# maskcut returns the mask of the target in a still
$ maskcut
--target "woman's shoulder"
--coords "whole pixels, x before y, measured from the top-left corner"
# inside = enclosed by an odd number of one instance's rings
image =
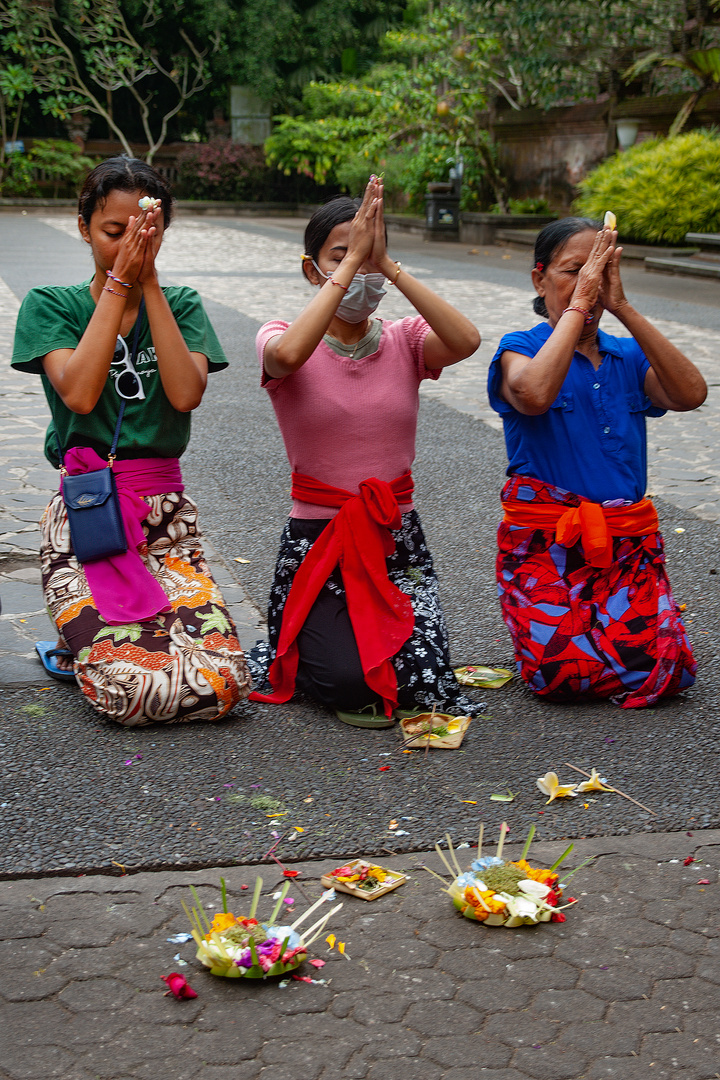
[[[83,282],[72,285],[49,285],[33,287],[27,293],[23,301],[22,307],[35,307],[39,305],[44,305],[49,303],[58,308],[75,306],[79,304],[83,306],[90,304],[94,306],[89,290],[91,278]]]
[[[496,354],[496,358],[506,351],[517,352],[530,356],[537,352],[551,334],[552,329],[548,323],[543,322],[527,330],[514,331],[504,334],[500,340]]]

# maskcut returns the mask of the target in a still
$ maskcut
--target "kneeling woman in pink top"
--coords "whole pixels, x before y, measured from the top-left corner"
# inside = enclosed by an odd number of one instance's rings
[[[389,258],[386,248],[382,182],[372,176],[360,206],[348,197],[337,197],[316,211],[306,228],[303,271],[318,293],[292,324],[275,320],[262,326],[257,341],[263,383],[271,397],[292,469],[292,511],[284,532],[269,602],[269,643],[259,643],[248,658],[257,688],[251,700],[278,702],[288,701],[296,688],[358,726],[389,726],[394,709],[423,709],[437,705],[440,711],[478,711],[479,706],[462,699],[450,665],[447,633],[432,562],[412,500],[412,478],[420,383],[475,352],[481,340],[477,330],[465,317]],[[394,322],[372,318],[388,283],[401,291],[420,314]]]

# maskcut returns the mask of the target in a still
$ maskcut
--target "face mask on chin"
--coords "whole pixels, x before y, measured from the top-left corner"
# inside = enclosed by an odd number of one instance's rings
[[[386,290],[382,287],[385,280],[384,274],[358,274],[354,276],[335,314],[342,320],[354,324],[361,323],[376,310],[382,298],[386,294]],[[313,260],[313,265],[320,275],[327,280],[332,278],[332,274],[324,274]]]

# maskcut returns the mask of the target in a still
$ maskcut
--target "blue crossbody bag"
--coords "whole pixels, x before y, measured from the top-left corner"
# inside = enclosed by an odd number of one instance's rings
[[[79,562],[86,563],[125,553],[128,547],[113,468],[120,431],[126,404],[124,398],[121,403],[107,465],[102,469],[76,475],[68,474],[63,464],[63,454],[56,428],[55,434],[60,460],[60,470],[63,476],[62,486],[63,498],[67,512],[72,548]],[[144,299],[140,305],[135,330],[131,360],[133,369],[137,353],[141,320],[144,308]]]

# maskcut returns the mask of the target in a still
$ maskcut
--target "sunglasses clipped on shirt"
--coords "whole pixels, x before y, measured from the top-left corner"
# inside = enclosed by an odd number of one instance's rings
[[[122,336],[118,335],[112,361],[113,365],[121,363],[125,366],[117,372],[111,367],[111,374],[115,381],[115,388],[118,395],[125,400],[145,400],[145,395],[140,378],[133,366],[127,345]]]

